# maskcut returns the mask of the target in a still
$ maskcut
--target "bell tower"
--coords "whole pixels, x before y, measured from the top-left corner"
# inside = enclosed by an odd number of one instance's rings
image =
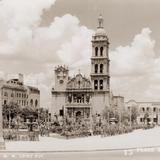
[[[55,90],[60,91],[65,91],[66,90],[66,86],[68,81],[69,76],[68,75],[69,71],[67,67],[63,66],[59,66],[55,68]]]
[[[92,38],[92,49],[91,66],[91,75],[92,87],[94,91],[109,91],[110,87],[110,83],[109,68],[109,57],[108,53],[109,43],[108,38],[103,26],[103,19],[101,14],[98,19],[98,25],[97,30],[95,34]]]
[[[99,102],[99,104],[97,104],[97,107],[95,106],[97,108],[98,106],[102,109],[99,105],[103,106],[108,106],[109,104],[110,83],[109,66],[109,62],[110,62],[108,53],[109,45],[109,41],[106,33],[104,29],[104,21],[102,15],[100,15],[98,19],[98,25],[97,29],[95,33],[92,37],[92,48],[91,67],[91,75],[90,73],[91,78],[92,88],[94,92],[93,101],[93,106],[96,102],[96,98]],[[98,110],[100,110],[99,109],[95,109]],[[95,97],[95,102],[94,100]]]

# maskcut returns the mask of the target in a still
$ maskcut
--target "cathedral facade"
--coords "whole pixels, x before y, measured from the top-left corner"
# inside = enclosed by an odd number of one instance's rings
[[[52,116],[57,115],[61,116],[66,115],[70,117],[77,117],[79,116],[85,118],[90,118],[91,115],[96,114],[102,114],[106,107],[111,107],[111,99],[110,88],[110,74],[109,70],[110,64],[108,49],[109,49],[109,41],[103,25],[103,19],[101,14],[98,19],[98,26],[96,31],[92,38],[92,46],[91,67],[90,78],[88,79],[80,73],[70,79],[69,73],[69,69],[64,66],[57,66],[55,69],[55,85],[52,89]]]

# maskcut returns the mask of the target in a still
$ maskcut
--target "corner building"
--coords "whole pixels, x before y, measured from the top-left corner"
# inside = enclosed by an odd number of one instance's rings
[[[35,87],[29,86],[24,85],[23,79],[23,75],[21,74],[19,74],[19,77],[14,79],[11,79],[7,81],[3,80],[0,80],[0,92],[1,96],[0,100],[2,105],[7,105],[13,102],[17,104],[21,107],[27,107],[29,106],[33,108],[39,108],[40,106],[40,91],[39,89]]]
[[[55,68],[55,85],[52,89],[52,109],[51,107],[52,116],[57,115],[66,115],[70,117],[78,117],[89,118],[93,114],[101,114],[105,108],[111,106],[111,102],[110,84],[110,80],[109,69],[110,63],[108,51],[109,47],[109,41],[103,25],[103,19],[101,14],[98,19],[98,26],[96,31],[92,38],[92,48],[91,65],[91,69],[90,78],[85,78],[80,72],[75,76],[71,78],[69,75],[69,69],[64,66],[59,66]]]

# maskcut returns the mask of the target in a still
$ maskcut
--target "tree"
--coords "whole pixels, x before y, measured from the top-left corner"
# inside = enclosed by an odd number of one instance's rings
[[[38,110],[35,109],[35,108],[28,106],[23,108],[22,107],[21,117],[24,119],[26,119],[31,116],[35,119],[39,118],[38,117]]]
[[[128,111],[127,110],[123,110],[125,111],[121,112],[121,121],[124,125],[128,125],[128,124],[130,120],[130,115]]]
[[[131,107],[131,119],[132,123],[136,122],[137,121],[138,113],[138,109],[135,105],[134,107]]]
[[[45,108],[40,108],[39,107],[38,112],[39,121],[45,122],[48,121],[49,117],[49,110]]]
[[[116,121],[119,121],[119,113],[116,108],[108,107],[107,106],[103,112],[103,116],[102,114],[103,118],[104,118],[109,122],[111,118],[115,118]]]
[[[2,111],[4,118],[10,119],[8,118],[10,117],[12,119],[21,113],[21,110],[18,104],[13,102],[12,102],[7,105],[3,105],[2,107]]]
[[[9,124],[8,125],[10,128],[10,125],[13,120],[14,119],[15,119],[21,114],[21,110],[18,104],[13,102],[9,102],[11,103],[2,106],[2,110],[3,118],[4,122]],[[3,124],[5,125],[7,124]]]

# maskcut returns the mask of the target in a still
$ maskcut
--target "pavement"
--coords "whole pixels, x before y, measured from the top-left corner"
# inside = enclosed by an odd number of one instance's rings
[[[51,137],[40,137],[40,141],[14,141],[6,142],[5,144],[6,150],[4,151],[28,151],[28,152],[32,151],[36,152],[41,151],[49,152],[70,151],[98,151],[106,149],[108,150],[119,149],[135,148],[150,147],[159,147],[160,145],[160,127],[156,127],[156,128],[145,130],[136,130],[130,133],[126,134],[104,137],[98,136],[94,136],[78,138],[70,139],[66,139]]]
[[[155,160],[159,160],[160,155],[159,148],[140,148],[137,150],[138,149],[122,150],[104,151],[78,152],[0,152],[0,160],[27,160],[31,159],[36,160],[78,160],[108,160],[106,159],[113,160],[149,160],[153,159]]]

